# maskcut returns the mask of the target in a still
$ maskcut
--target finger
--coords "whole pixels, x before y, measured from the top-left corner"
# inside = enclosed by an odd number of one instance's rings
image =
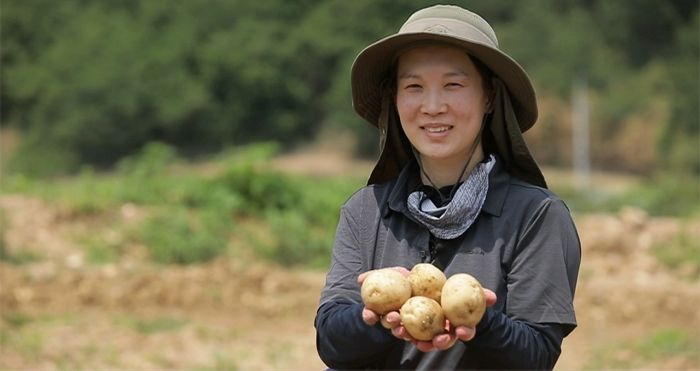
[[[455,329],[455,333],[457,338],[463,341],[467,341],[472,340],[476,333],[476,331],[474,327],[462,326],[457,326]]]
[[[414,344],[419,351],[424,352],[429,352],[435,350],[435,347],[434,347],[432,342],[424,341],[415,341]]]
[[[365,279],[372,273],[379,269],[374,269],[376,270],[371,270],[361,273],[357,278],[357,283],[362,284]],[[410,272],[407,268],[399,266],[391,267],[391,269],[393,269],[401,273],[402,275],[407,276],[411,273]]]
[[[410,273],[410,272],[407,268],[400,266],[396,266],[391,268],[397,271],[403,275],[407,277]]]
[[[397,311],[391,311],[384,316],[387,320],[387,322],[397,325],[393,327],[395,327],[399,325],[401,321],[401,317],[399,312]]]
[[[376,324],[379,319],[379,316],[374,312],[370,310],[365,307],[362,312],[362,318],[364,322],[368,325],[372,326],[372,325]]]
[[[440,334],[435,337],[432,342],[434,347],[439,350],[445,350],[450,348],[457,342],[457,337],[451,334],[447,333],[445,334]]]
[[[364,272],[360,274],[357,278],[357,282],[360,284],[362,284],[364,280],[365,280],[367,276],[373,272],[374,272],[374,270],[370,270],[365,272]]]
[[[396,311],[392,311],[381,317],[381,322],[384,327],[388,329],[392,329],[398,327],[401,323],[401,319],[400,314]]]
[[[487,307],[493,306],[496,302],[497,301],[497,297],[495,293],[492,290],[484,288],[484,292],[486,304]]]
[[[397,326],[388,321],[386,316],[382,316],[380,321],[383,327],[387,329],[392,329],[396,327]]]
[[[397,326],[391,330],[393,335],[398,338],[407,341],[413,341],[413,338],[411,337],[403,326]]]

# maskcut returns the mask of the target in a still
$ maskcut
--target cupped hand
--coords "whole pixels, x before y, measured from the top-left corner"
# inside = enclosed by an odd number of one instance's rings
[[[369,325],[373,325],[382,319],[382,316],[369,309],[365,307],[362,312],[362,317],[364,322]],[[398,311],[393,311],[384,315],[385,318],[396,318],[396,327],[400,322],[400,316]],[[363,273],[358,276],[357,281],[361,286],[364,281],[368,275],[376,270],[371,270]],[[396,266],[398,267],[392,267],[390,268],[396,270],[402,274],[407,277],[411,273],[408,269],[404,267]],[[389,324],[385,319],[383,324],[386,328],[390,329]],[[390,316],[391,313],[395,314]]]
[[[445,350],[450,348],[459,340],[468,341],[474,338],[476,334],[476,326],[452,326],[447,319],[444,332],[435,336],[431,341],[415,340],[401,324],[400,312],[396,311],[392,311],[382,316],[365,307],[362,312],[362,318],[365,323],[369,325],[374,325],[380,321],[384,327],[391,330],[392,335],[400,339],[412,342],[421,352],[428,352],[436,350]],[[493,306],[497,300],[497,296],[492,290],[484,288],[485,299],[487,308]],[[374,271],[373,270],[362,273],[358,277],[358,283],[361,285],[369,274]],[[410,271],[404,267],[391,267],[406,276],[410,275]]]
[[[412,340],[413,343],[420,351],[427,352],[435,350],[446,350],[453,346],[458,340],[467,341],[473,339],[476,334],[476,326],[452,326],[448,320],[446,320],[445,331],[444,333],[436,335],[431,341],[424,341]],[[484,289],[485,299],[487,308],[493,306],[497,300],[497,296],[492,290]]]
[[[415,340],[401,324],[400,314],[397,312],[390,312],[381,318],[385,327],[390,328],[393,335],[398,338],[413,343],[421,352],[428,352],[438,350],[445,350],[451,348],[459,340],[468,341],[474,338],[476,334],[476,330],[475,326],[452,326],[448,320],[446,320],[445,329],[443,333],[437,335],[430,341]],[[484,289],[487,308],[493,306],[496,302],[497,298],[495,293],[488,289]],[[379,315],[373,322],[375,323],[380,319]]]

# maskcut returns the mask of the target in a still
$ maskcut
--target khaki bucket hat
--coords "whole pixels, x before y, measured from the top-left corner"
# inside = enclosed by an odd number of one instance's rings
[[[516,61],[499,49],[497,37],[491,26],[479,15],[455,5],[436,5],[418,11],[411,15],[397,33],[381,39],[369,45],[357,55],[351,70],[351,80],[353,108],[361,117],[380,129],[381,154],[368,183],[379,183],[395,178],[406,163],[411,160],[412,154],[410,144],[402,131],[392,102],[387,102],[385,86],[392,79],[389,75],[401,53],[416,44],[435,43],[448,44],[465,50],[470,56],[479,60],[493,72],[496,92],[494,111],[487,124],[495,141],[497,152],[505,162],[507,170],[512,174],[535,185],[546,187],[542,173],[527,149],[522,134],[536,123],[538,113],[535,92],[526,72]]]

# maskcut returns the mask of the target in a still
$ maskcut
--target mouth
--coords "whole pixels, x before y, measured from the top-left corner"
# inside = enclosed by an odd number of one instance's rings
[[[428,125],[426,126],[421,126],[421,129],[426,131],[431,134],[435,134],[447,132],[447,131],[452,129],[454,127],[451,125]]]

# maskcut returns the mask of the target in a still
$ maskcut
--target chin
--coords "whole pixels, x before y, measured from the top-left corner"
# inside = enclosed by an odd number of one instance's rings
[[[450,158],[451,154],[447,153],[431,151],[422,152],[418,151],[420,152],[422,157],[428,158],[432,160],[446,160]]]

